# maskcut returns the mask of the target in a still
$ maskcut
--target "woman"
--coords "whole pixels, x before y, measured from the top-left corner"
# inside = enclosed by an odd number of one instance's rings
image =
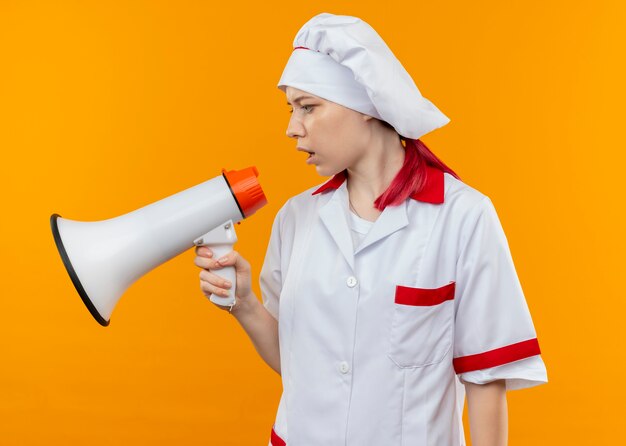
[[[235,251],[215,261],[206,247],[198,248],[195,263],[202,269],[200,277],[202,293],[227,297],[229,285],[218,276],[221,266],[235,265],[237,272],[236,305],[229,309],[248,334],[262,358],[282,376],[283,392],[269,443],[273,445],[464,445],[462,414],[466,391],[473,445],[505,445],[507,441],[506,391],[548,382],[534,328],[498,217],[489,197],[465,184],[417,139],[450,121],[429,101],[422,96],[412,80],[378,34],[361,19],[323,13],[311,18],[295,36],[294,49],[278,85],[293,108],[287,131],[322,176],[333,178],[288,200],[276,216],[260,277],[263,305],[251,291],[251,265]]]

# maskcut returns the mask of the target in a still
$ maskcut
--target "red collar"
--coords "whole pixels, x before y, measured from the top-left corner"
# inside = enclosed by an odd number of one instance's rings
[[[426,168],[427,173],[426,178],[426,183],[421,192],[412,194],[410,197],[416,200],[436,204],[440,204],[444,202],[444,172],[441,170],[427,165]],[[342,185],[346,178],[346,171],[344,170],[336,175],[317,189],[311,194],[314,195],[332,189],[337,189]]]

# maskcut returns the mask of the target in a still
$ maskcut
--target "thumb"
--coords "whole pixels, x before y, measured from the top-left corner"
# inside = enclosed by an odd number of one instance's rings
[[[245,271],[249,270],[250,266],[248,262],[236,251],[233,250],[220,258],[216,261],[222,266],[235,266],[236,271]]]

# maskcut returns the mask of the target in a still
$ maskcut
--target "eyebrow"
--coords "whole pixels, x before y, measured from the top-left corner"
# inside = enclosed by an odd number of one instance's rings
[[[310,96],[303,95],[296,98],[295,98],[293,102],[301,102],[301,100],[306,99],[314,99],[314,98]],[[288,101],[287,100],[287,105],[291,105],[292,104]]]

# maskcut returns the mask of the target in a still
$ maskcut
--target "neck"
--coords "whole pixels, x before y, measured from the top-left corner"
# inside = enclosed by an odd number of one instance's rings
[[[347,169],[347,188],[353,203],[373,203],[389,186],[401,168],[404,162],[405,149],[395,132],[381,132],[378,138],[373,138],[372,143],[368,145],[364,155],[359,159],[357,163]]]

